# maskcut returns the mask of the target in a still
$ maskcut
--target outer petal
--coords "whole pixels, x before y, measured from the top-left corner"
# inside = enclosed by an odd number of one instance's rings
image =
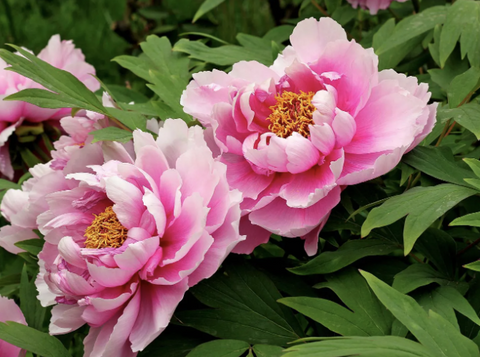
[[[13,300],[10,300],[4,297],[0,296],[0,322],[12,321],[26,325],[26,321],[20,309]],[[22,352],[20,348],[10,344],[4,341],[0,340],[0,357],[17,357],[24,356],[26,352]]]
[[[178,304],[182,299],[188,288],[186,279],[177,284],[170,286],[159,286],[146,283],[143,283],[141,288],[142,300],[136,321],[129,338],[132,345],[131,347],[134,352],[142,350],[158,336],[167,326]]]
[[[308,63],[316,61],[324,52],[327,43],[334,41],[347,41],[346,33],[340,25],[332,19],[324,17],[318,21],[313,18],[306,19],[298,23],[290,37],[292,45],[301,61]]]
[[[277,198],[265,207],[250,213],[249,218],[252,224],[258,225],[274,233],[287,237],[295,237],[304,236],[318,226],[323,218],[340,202],[340,187],[335,187],[328,195],[313,206],[303,209],[291,208],[286,205],[286,201],[281,198]]]

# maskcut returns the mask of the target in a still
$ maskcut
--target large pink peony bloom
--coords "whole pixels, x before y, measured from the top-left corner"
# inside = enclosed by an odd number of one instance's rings
[[[8,140],[18,126],[25,122],[31,122],[35,123],[50,120],[57,120],[66,115],[70,109],[52,109],[40,108],[31,104],[19,101],[3,101],[3,98],[24,89],[33,88],[43,88],[39,84],[14,72],[5,70],[7,64],[0,58],[0,173],[11,179],[14,173],[11,165],[8,146]],[[47,47],[42,50],[38,55],[38,57],[56,67],[70,72],[86,85],[92,91],[99,89],[100,85],[91,74],[95,74],[95,69],[89,64],[85,62],[85,57],[80,49],[76,49],[72,41],[61,41],[59,35],[53,35],[49,41]]]
[[[408,0],[346,0],[353,6],[351,7],[356,8],[359,6],[363,9],[369,10],[369,12],[373,15],[375,15],[378,11],[379,10],[383,10],[388,8],[392,2],[396,1],[399,2],[404,2]]]
[[[20,309],[13,300],[0,296],[0,322],[12,321],[26,325],[25,317],[24,316]],[[18,347],[10,344],[0,339],[0,357],[21,357],[25,356],[26,352]]]
[[[64,152],[47,165],[37,165],[32,171],[34,177],[25,183],[23,190],[10,190],[6,196],[7,202],[2,207],[7,218],[15,223],[9,229],[24,229],[20,234],[13,232],[9,239],[11,245],[32,228],[32,221],[45,236],[45,245],[39,256],[40,271],[36,283],[43,306],[58,303],[53,307],[50,334],[61,334],[71,332],[86,323],[90,325],[90,332],[85,341],[85,356],[134,356],[143,349],[164,330],[187,289],[203,279],[211,276],[237,243],[245,238],[238,233],[241,195],[239,191],[231,191],[227,182],[225,165],[213,159],[200,127],[189,128],[182,120],[167,120],[155,141],[150,134],[134,131],[134,141],[131,147],[114,142],[86,143],[75,149],[75,143],[84,139],[72,137],[73,143],[58,146]],[[76,128],[85,124],[78,120]]]
[[[217,70],[197,73],[180,99],[185,111],[195,117],[213,133],[215,141],[221,151],[220,160],[227,165],[227,175],[230,185],[243,193],[241,232],[247,234],[247,239],[236,247],[234,252],[249,253],[258,245],[267,241],[271,232],[287,237],[303,237],[308,255],[316,253],[319,233],[331,210],[340,200],[341,186],[360,183],[384,174],[397,165],[403,154],[420,142],[431,130],[435,121],[436,105],[427,105],[430,95],[427,84],[418,84],[416,79],[389,70],[378,72],[378,60],[372,49],[364,49],[354,41],[348,41],[344,30],[331,18],[323,18],[318,21],[312,18],[299,22],[290,38],[291,43],[269,68],[255,61],[236,63],[229,74]]]

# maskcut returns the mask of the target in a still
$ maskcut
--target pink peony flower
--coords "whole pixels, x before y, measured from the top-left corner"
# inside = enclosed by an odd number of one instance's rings
[[[25,318],[22,312],[15,302],[5,297],[0,296],[0,322],[12,321],[26,325],[27,325]],[[10,344],[0,339],[0,357],[21,357],[25,356],[26,352],[18,347]]]
[[[41,122],[49,120],[57,120],[63,117],[69,113],[70,109],[66,108],[62,109],[52,109],[40,108],[31,104],[19,101],[3,101],[3,98],[24,89],[33,88],[44,88],[37,83],[16,73],[4,69],[8,66],[4,61],[0,59],[0,173],[11,179],[14,173],[11,164],[8,146],[8,140],[18,126],[25,122]],[[42,50],[38,55],[38,57],[56,67],[70,72],[86,85],[90,90],[95,91],[100,88],[99,82],[90,74],[95,74],[95,69],[90,64],[86,63],[83,53],[80,49],[76,49],[72,41],[61,41],[59,35],[53,35],[49,41],[47,47]]]
[[[20,241],[39,238],[33,230],[38,230],[37,217],[48,209],[48,205],[45,199],[45,195],[70,187],[66,184],[65,175],[78,171],[85,171],[86,166],[92,164],[102,164],[104,160],[101,142],[91,144],[93,137],[88,133],[109,126],[109,120],[96,113],[87,112],[87,117],[66,117],[60,120],[62,130],[68,134],[61,137],[54,143],[55,149],[51,154],[53,158],[49,163],[37,165],[29,170],[33,177],[24,182],[21,189],[11,189],[7,191],[0,205],[1,214],[12,224],[0,228],[0,246],[13,254],[17,254],[24,251],[14,244]],[[121,144],[104,143],[105,148]]]
[[[379,10],[383,10],[388,8],[392,2],[396,1],[399,2],[404,2],[408,0],[347,0],[352,6],[352,7],[356,9],[359,5],[363,9],[369,10],[369,12],[373,15],[375,15],[378,11]]]
[[[269,68],[255,61],[236,63],[229,74],[217,70],[197,73],[182,95],[181,101],[185,111],[196,118],[213,133],[214,139],[221,152],[220,160],[227,165],[227,178],[231,187],[238,189],[243,193],[241,233],[247,235],[247,240],[236,246],[235,253],[250,253],[258,245],[267,241],[271,233],[304,239],[306,252],[312,256],[317,249],[319,231],[325,223],[331,209],[339,203],[342,186],[360,183],[385,174],[397,165],[403,154],[419,143],[431,130],[435,122],[436,104],[427,105],[430,95],[427,84],[418,84],[416,79],[390,70],[378,72],[378,60],[372,49],[364,49],[354,41],[348,41],[344,30],[331,18],[323,18],[318,21],[312,18],[299,22],[290,38],[291,43]]]
[[[87,323],[91,328],[85,340],[85,356],[134,356],[156,338],[165,328],[188,288],[212,275],[237,243],[245,238],[238,233],[241,193],[231,190],[226,180],[226,165],[214,160],[203,136],[203,130],[199,127],[188,128],[182,120],[167,120],[155,141],[151,134],[135,131],[132,149],[116,142],[88,143],[73,151],[74,145],[67,145],[61,148],[74,153],[62,168],[53,169],[52,164],[35,166],[31,173],[35,176],[26,182],[22,190],[12,190],[7,193],[4,214],[15,223],[10,229],[17,227],[31,230],[32,221],[45,236],[45,245],[39,256],[40,272],[36,281],[40,300],[44,306],[58,303],[53,307],[50,334],[68,333]],[[84,138],[72,136],[76,143]],[[75,125],[82,127],[82,120]]]

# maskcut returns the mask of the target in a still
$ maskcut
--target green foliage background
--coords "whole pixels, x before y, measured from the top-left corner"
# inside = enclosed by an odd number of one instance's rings
[[[416,0],[393,4],[373,17],[365,10],[353,9],[345,0],[267,0],[63,1],[0,0],[0,42],[11,42],[38,52],[54,32],[75,41],[98,71],[98,75],[120,108],[103,108],[98,96],[92,95],[76,81],[24,52],[25,60],[3,48],[0,56],[21,73],[25,68],[35,72],[49,92],[28,89],[11,97],[46,107],[88,108],[112,117],[125,129],[107,128],[94,133],[96,140],[129,140],[129,129],[144,128],[146,118],[180,117],[192,125],[192,118],[183,112],[178,99],[194,72],[216,68],[227,70],[238,60],[256,60],[269,65],[283,49],[296,22],[308,17],[331,16],[346,28],[349,37],[368,47],[373,47],[379,58],[379,69],[392,68],[429,84],[433,100],[440,103],[435,130],[392,171],[376,180],[347,188],[320,236],[320,252],[315,258],[306,257],[301,241],[273,236],[270,242],[257,248],[251,256],[230,256],[216,275],[191,289],[175,314],[170,327],[138,356],[145,357],[218,357],[298,357],[387,356],[398,357],[480,357],[480,283],[479,278],[480,208],[480,96],[480,1]],[[15,256],[0,249],[0,295],[17,299],[30,327],[14,324],[0,324],[0,338],[22,347],[39,356],[82,356],[87,327],[57,338],[47,336],[49,313],[35,299],[36,256],[41,249],[41,239],[19,243],[28,252]],[[19,167],[26,168],[41,160],[32,148],[18,154]],[[0,190],[19,187],[17,183],[0,181]],[[45,132],[41,130],[38,140],[45,140]]]

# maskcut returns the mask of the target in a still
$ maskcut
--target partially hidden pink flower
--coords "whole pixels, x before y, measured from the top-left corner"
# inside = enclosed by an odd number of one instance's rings
[[[7,96],[22,90],[32,88],[43,88],[42,86],[31,80],[11,71],[5,70],[9,66],[4,61],[0,59],[0,173],[11,179],[14,174],[11,164],[8,146],[8,140],[18,126],[24,123],[35,123],[50,120],[57,120],[67,115],[71,109],[66,108],[60,109],[52,109],[40,108],[32,104],[19,101],[2,101]],[[58,68],[62,69],[71,73],[86,85],[88,89],[95,91],[100,88],[99,82],[90,74],[95,74],[95,70],[93,66],[85,62],[85,57],[80,49],[76,49],[72,41],[61,41],[59,35],[53,35],[49,41],[47,47],[42,50],[38,55],[39,58]]]
[[[392,2],[396,1],[399,2],[404,2],[408,0],[346,0],[353,6],[351,7],[356,8],[359,6],[363,9],[369,10],[369,12],[373,15],[377,14],[378,10],[384,10],[388,8]]]
[[[36,281],[40,301],[45,306],[53,304],[50,334],[61,334],[70,332],[85,324],[90,325],[90,332],[84,341],[86,357],[101,356],[134,356],[156,338],[165,328],[188,288],[213,274],[238,242],[245,238],[239,234],[241,192],[230,189],[226,177],[226,165],[215,160],[205,141],[203,130],[199,126],[188,128],[184,121],[168,119],[159,131],[157,141],[148,133],[135,130],[133,143],[126,145],[114,142],[88,142],[89,138],[80,146],[74,144],[85,139],[81,136],[71,136],[72,143],[58,146],[63,155],[70,153],[64,162],[58,157],[48,164],[35,166],[32,170],[33,178],[25,182],[22,190],[10,190],[6,195],[2,207],[3,213],[13,225],[1,228],[0,241],[12,245],[20,239],[27,239],[36,226],[45,237],[45,245],[39,256],[40,272]],[[86,125],[82,120],[67,123],[78,129]]]
[[[0,295],[0,322],[4,322],[11,321],[26,325],[27,325],[25,318],[22,312],[18,306],[14,301]],[[0,357],[25,357],[26,351],[16,346],[10,344],[0,339]]]
[[[269,68],[255,61],[236,63],[229,74],[217,70],[197,73],[182,95],[181,103],[186,111],[207,127],[221,153],[219,159],[227,165],[227,176],[230,186],[243,192],[241,233],[247,235],[247,240],[236,246],[235,253],[250,253],[259,244],[267,242],[271,233],[289,237],[300,237],[305,240],[305,249],[309,255],[316,254],[319,232],[333,208],[338,204],[342,187],[366,181],[385,174],[397,165],[403,154],[419,143],[431,130],[435,122],[436,104],[427,105],[430,97],[427,84],[418,84],[416,78],[399,74],[392,70],[378,71],[378,60],[372,49],[365,49],[354,41],[348,41],[345,32],[340,25],[330,18],[315,19],[311,18],[298,23],[290,38],[291,43]]]

